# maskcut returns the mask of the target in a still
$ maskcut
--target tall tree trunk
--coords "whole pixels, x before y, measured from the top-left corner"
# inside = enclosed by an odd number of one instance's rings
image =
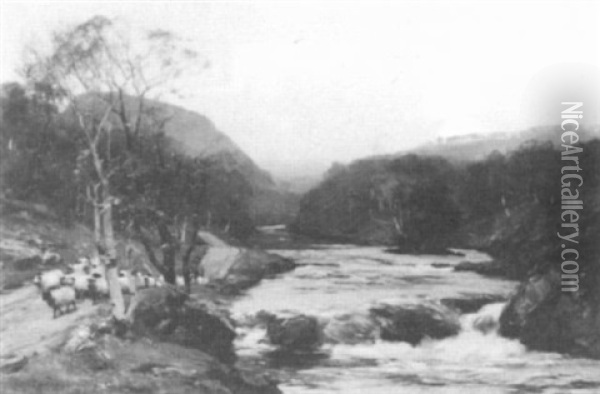
[[[112,202],[109,194],[107,191],[107,185],[105,185],[105,204],[103,214],[103,222],[105,242],[108,260],[108,264],[106,266],[106,276],[109,287],[110,297],[113,304],[113,316],[119,321],[123,321],[125,317],[125,306],[122,292],[120,284],[118,280],[118,259],[114,234],[112,211]]]
[[[192,277],[195,276],[191,266],[191,256],[195,247],[197,242],[198,222],[197,218],[193,217],[188,217],[186,221],[185,229],[183,233],[183,241],[185,245],[184,252],[182,258],[182,268],[184,279],[186,292],[191,294],[191,289]]]
[[[157,220],[156,224],[158,228],[159,235],[161,239],[161,248],[163,255],[163,265],[165,273],[164,272],[165,282],[175,285],[176,281],[175,265],[176,259],[175,259],[177,248],[177,241],[172,235],[165,218],[161,214],[155,219]]]

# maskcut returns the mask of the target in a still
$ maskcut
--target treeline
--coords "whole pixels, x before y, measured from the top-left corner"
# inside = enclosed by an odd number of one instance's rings
[[[486,250],[505,264],[507,275],[520,278],[533,271],[553,264],[560,268],[560,242],[556,234],[560,229],[561,169],[567,162],[561,161],[561,150],[551,144],[531,141],[506,156],[495,151],[482,161],[465,163],[450,162],[440,157],[428,157],[411,154],[395,158],[381,158],[361,160],[346,166],[334,165],[327,174],[325,180],[302,199],[298,216],[292,228],[299,233],[351,242],[394,245],[403,251],[414,253],[438,253],[450,247],[476,248]],[[599,256],[597,239],[600,234],[600,181],[600,141],[594,140],[580,145],[584,151],[578,155],[584,184],[580,192],[585,203],[579,224],[582,232],[580,251],[585,258],[582,264],[586,276],[595,277]]]
[[[118,231],[125,230],[135,217],[141,223],[149,222],[152,215],[159,215],[171,225],[181,218],[194,215],[199,225],[243,239],[253,231],[250,208],[253,189],[247,179],[237,170],[224,166],[219,159],[189,157],[174,147],[175,143],[158,128],[142,125],[139,133],[128,137],[115,120],[110,136],[99,142],[99,154],[105,162],[115,163],[110,174],[115,222]],[[70,110],[60,111],[49,96],[52,92],[42,90],[43,86],[27,87],[15,83],[2,86],[0,105],[2,113],[0,121],[0,178],[2,193],[5,198],[23,200],[45,204],[55,211],[59,217],[67,223],[76,221],[93,222],[93,207],[90,202],[94,181],[89,175],[93,172],[87,156],[91,154],[76,119],[68,114]],[[100,99],[88,104],[102,108]]]

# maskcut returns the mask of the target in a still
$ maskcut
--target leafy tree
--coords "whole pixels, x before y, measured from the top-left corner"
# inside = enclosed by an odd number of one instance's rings
[[[53,34],[51,49],[47,52],[31,51],[24,73],[36,93],[49,92],[57,107],[67,108],[67,112],[76,129],[83,137],[78,159],[78,175],[87,185],[87,195],[94,212],[94,228],[99,254],[106,258],[107,278],[109,282],[111,299],[115,306],[114,315],[117,320],[123,320],[125,315],[122,293],[117,278],[117,258],[115,238],[114,208],[120,201],[114,197],[112,179],[116,173],[129,166],[143,127],[164,126],[164,122],[157,122],[149,116],[146,110],[147,97],[151,95],[156,97],[172,86],[173,80],[180,76],[188,62],[196,58],[196,53],[181,46],[181,42],[173,34],[163,31],[143,32],[132,41],[113,20],[97,16],[77,26]],[[135,113],[128,111],[126,99],[133,96],[138,107]]]

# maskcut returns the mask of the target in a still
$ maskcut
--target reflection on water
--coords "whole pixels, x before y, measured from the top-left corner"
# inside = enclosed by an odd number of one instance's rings
[[[272,280],[265,281],[234,304],[233,315],[242,325],[237,346],[243,360],[260,363],[280,371],[284,382],[280,386],[285,393],[410,393],[487,393],[600,393],[600,361],[573,359],[556,354],[527,351],[519,342],[496,335],[496,326],[503,304],[486,305],[478,313],[461,316],[461,332],[457,336],[440,340],[426,340],[414,347],[406,343],[377,341],[370,343],[324,345],[318,353],[291,356],[279,353],[266,342],[264,329],[254,324],[256,313],[263,310],[282,316],[301,313],[315,316],[324,321],[340,315],[366,313],[371,306],[382,303],[397,304],[432,301],[438,301],[443,298],[485,294],[508,296],[517,284],[512,281],[486,278],[470,272],[454,272],[452,267],[462,261],[487,261],[487,255],[465,250],[465,256],[418,256],[389,254],[375,247],[320,246],[311,249],[276,252],[294,259],[300,266],[293,272]],[[479,330],[474,327],[483,323],[487,329]]]

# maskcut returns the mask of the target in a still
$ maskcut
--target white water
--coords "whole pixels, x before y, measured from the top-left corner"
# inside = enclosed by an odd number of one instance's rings
[[[276,251],[303,265],[292,272],[275,279],[265,281],[233,305],[234,318],[247,325],[241,328],[237,347],[242,359],[253,363],[262,363],[280,372],[283,382],[279,387],[286,393],[386,393],[458,393],[462,394],[479,393],[600,393],[600,361],[573,359],[555,354],[529,351],[517,341],[499,337],[493,323],[497,323],[504,304],[489,304],[474,314],[461,316],[461,332],[457,336],[440,340],[426,340],[414,347],[406,343],[377,341],[371,343],[324,345],[318,355],[295,356],[290,359],[272,358],[273,349],[265,340],[265,331],[249,323],[259,310],[265,310],[281,316],[301,313],[316,316],[324,322],[337,315],[365,313],[373,305],[384,302],[394,304],[435,301],[448,297],[460,297],[482,293],[508,296],[515,286],[516,282],[482,277],[471,272],[454,272],[451,267],[463,260],[485,262],[487,255],[468,251],[466,257],[396,255],[385,253],[379,248],[332,245],[297,251]],[[487,320],[489,330],[485,333],[475,328],[483,320]],[[448,263],[448,267],[436,268],[431,263]]]

